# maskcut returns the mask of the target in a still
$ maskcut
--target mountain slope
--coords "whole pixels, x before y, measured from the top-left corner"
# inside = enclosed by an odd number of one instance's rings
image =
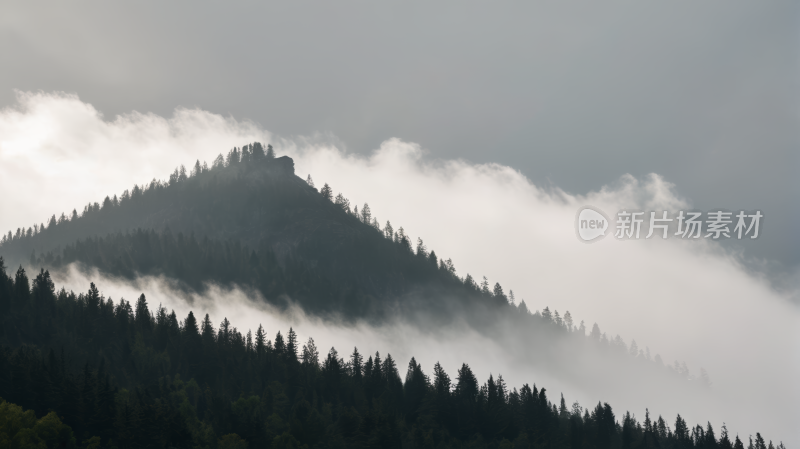
[[[294,175],[292,159],[268,157],[259,143],[231,151],[225,159],[220,156],[210,169],[197,164],[190,174],[178,168],[167,183],[154,181],[144,188],[136,186],[128,193],[86,207],[83,213],[57,219],[40,228],[4,237],[0,245],[0,255],[15,266],[21,262],[30,267],[58,270],[72,263],[131,280],[144,275],[161,275],[180,281],[183,288],[202,292],[209,282],[253,290],[279,308],[290,302],[301,306],[306,313],[322,317],[335,323],[364,321],[376,327],[388,321],[403,320],[422,332],[454,332],[467,327],[496,342],[506,354],[535,369],[541,369],[588,390],[625,394],[639,398],[660,397],[655,385],[679,390],[683,396],[703,396],[707,385],[676,364],[665,366],[658,356],[653,359],[643,352],[632,353],[621,340],[610,341],[597,328],[588,337],[582,323],[578,327],[566,313],[563,318],[545,309],[542,314],[532,314],[523,305],[511,305],[501,286],[477,285],[469,276],[458,278],[452,265],[419,247],[415,251],[402,230],[380,229],[367,214],[355,214],[343,197],[332,198]],[[12,341],[25,333],[12,322],[5,331]]]
[[[226,282],[237,280],[223,274],[241,265],[228,260],[221,264],[205,263],[216,268],[203,271],[199,260],[192,266],[183,261],[180,269],[170,265],[170,247],[182,254],[201,250],[198,245],[232,247],[257,278],[266,280],[278,265],[291,273],[304,288],[279,287],[262,290],[270,300],[284,294],[316,311],[337,312],[346,317],[380,315],[383,309],[375,300],[389,305],[408,301],[412,295],[429,297],[444,290],[465,298],[475,297],[474,289],[467,289],[453,274],[452,268],[426,253],[414,254],[407,239],[401,232],[389,240],[383,231],[326,198],[294,174],[292,161],[288,156],[275,159],[254,156],[259,146],[246,146],[242,160],[206,170],[200,168],[190,176],[173,175],[169,183],[153,182],[144,188],[135,187],[118,199],[106,198],[105,203],[87,206],[82,214],[73,213],[72,218],[53,219],[41,232],[3,238],[0,253],[12,264],[28,261],[56,266],[75,261],[91,264],[117,275],[180,273],[177,278],[200,290],[202,281]],[[223,256],[206,247],[204,256],[218,259],[231,255],[226,249]],[[113,242],[85,240],[110,235]],[[238,157],[229,155],[229,161]]]
[[[349,357],[332,350],[322,355],[311,338],[303,347],[292,330],[271,340],[262,328],[245,336],[225,318],[218,327],[190,312],[183,320],[161,307],[151,312],[144,294],[133,304],[104,298],[93,283],[86,293],[57,292],[48,272],[41,271],[31,282],[22,268],[11,278],[0,263],[0,396],[42,416],[54,411],[71,428],[83,447],[156,448],[213,448],[246,447],[281,448],[462,448],[505,448],[626,449],[635,447],[669,449],[745,449],[737,436],[733,442],[724,426],[718,439],[711,425],[691,427],[678,415],[673,431],[663,418],[648,413],[641,424],[629,413],[615,412],[608,403],[582,408],[576,403],[571,408],[540,384],[511,389],[500,376],[480,382],[466,363],[452,377],[438,363],[428,373],[412,358],[402,379],[402,361],[394,361],[390,354],[362,356],[356,349]],[[15,434],[20,425],[0,398],[0,443],[5,433]],[[61,432],[47,434],[48,447],[74,447],[70,429],[51,421]],[[756,433],[756,449],[767,449],[762,436]]]

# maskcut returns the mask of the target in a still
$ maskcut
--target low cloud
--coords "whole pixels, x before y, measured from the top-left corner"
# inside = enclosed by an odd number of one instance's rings
[[[578,207],[589,204],[611,214],[624,208],[677,211],[691,204],[657,173],[638,179],[624,174],[598,191],[574,196],[554,186],[537,186],[513,168],[494,164],[474,164],[460,160],[431,160],[418,145],[390,138],[368,157],[345,153],[323,139],[283,141],[254,125],[198,110],[179,109],[169,118],[135,112],[106,121],[97,110],[68,94],[19,93],[17,107],[0,111],[0,190],[7,192],[0,204],[0,225],[4,230],[46,221],[52,213],[66,212],[156,177],[163,179],[179,164],[208,161],[231,147],[256,140],[272,143],[280,153],[294,157],[298,176],[311,175],[319,188],[326,182],[360,206],[367,202],[375,216],[420,237],[441,257],[452,258],[460,275],[487,276],[492,283],[499,282],[534,309],[569,310],[577,322],[597,323],[610,337],[619,334],[669,361],[685,361],[694,373],[704,366],[714,382],[712,396],[683,407],[670,404],[646,403],[627,397],[610,397],[603,391],[583,391],[580,385],[559,385],[558,373],[534,372],[525,362],[513,361],[491,341],[474,334],[467,344],[459,343],[467,333],[419,338],[400,322],[392,329],[344,329],[310,319],[297,310],[288,315],[255,306],[245,291],[212,291],[207,298],[190,298],[195,309],[208,310],[217,324],[225,314],[240,329],[256,327],[255,316],[273,333],[295,322],[302,338],[311,334],[324,348],[334,345],[344,354],[364,341],[363,353],[389,350],[402,366],[414,354],[428,370],[438,356],[452,376],[461,361],[476,366],[481,377],[498,368],[512,386],[541,379],[588,405],[600,399],[643,416],[645,406],[673,420],[678,411],[692,422],[710,419],[716,428],[725,420],[733,431],[761,432],[776,440],[799,444],[793,428],[800,418],[796,405],[800,395],[796,380],[800,375],[800,314],[787,293],[776,292],[765,279],[745,268],[740,257],[708,241],[653,240],[617,241],[610,237],[589,246],[576,240],[573,223]],[[144,290],[153,306],[162,300],[184,317],[188,302],[168,288],[168,283],[144,279],[136,287],[107,280],[97,282],[108,296],[132,299]],[[72,289],[85,290],[88,278],[64,279]]]
[[[137,183],[141,185],[155,178],[164,179],[176,167],[184,163],[189,168],[196,160],[212,162],[216,155],[244,142],[270,141],[270,134],[247,122],[237,121],[196,109],[178,108],[169,119],[153,114],[133,112],[105,120],[101,112],[72,94],[17,92],[17,105],[0,110],[0,191],[6,193],[0,203],[0,228],[6,231],[47,221],[52,214],[69,213],[75,208],[80,213],[87,202],[101,202],[106,195],[120,194]]]
[[[555,187],[540,188],[511,168],[493,164],[476,165],[463,161],[428,161],[419,146],[392,139],[367,158],[343,154],[335,148],[297,148],[297,167],[300,174],[311,173],[318,184],[329,181],[335,192],[342,191],[355,203],[369,202],[373,214],[403,226],[412,236],[420,236],[441,257],[452,257],[460,274],[485,275],[493,282],[498,281],[532,309],[569,310],[577,321],[596,322],[610,337],[620,333],[629,344],[634,337],[639,345],[662,355],[666,362],[685,361],[695,373],[703,366],[714,380],[715,397],[695,410],[672,410],[699,419],[725,420],[738,428],[769,428],[786,441],[793,422],[800,419],[795,405],[800,396],[795,380],[800,376],[800,314],[787,295],[774,291],[765,279],[746,270],[739,255],[728,253],[711,241],[651,240],[618,241],[612,238],[588,246],[578,241],[573,227],[576,211],[586,203],[613,214],[622,209],[679,211],[690,205],[677,195],[673,186],[654,173],[642,180],[626,175],[598,191],[573,196]],[[646,403],[621,404],[642,414]],[[778,398],[787,398],[783,407]]]

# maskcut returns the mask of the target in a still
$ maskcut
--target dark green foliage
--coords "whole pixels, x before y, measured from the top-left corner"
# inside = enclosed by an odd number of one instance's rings
[[[25,410],[17,405],[7,402],[0,397],[0,448],[38,448],[42,447],[51,448],[76,448],[76,442],[71,428],[63,423],[55,412],[50,412],[38,420],[33,410]]]
[[[195,448],[290,447],[494,447],[528,447],[617,449],[647,447],[669,449],[730,447],[725,426],[718,441],[710,424],[690,430],[679,415],[672,433],[661,418],[653,424],[648,412],[643,426],[627,412],[618,422],[609,404],[600,404],[586,413],[576,404],[569,411],[562,395],[559,407],[549,401],[544,388],[524,386],[510,390],[501,377],[492,376],[481,386],[466,363],[458,371],[455,383],[437,362],[430,378],[412,357],[403,383],[391,355],[376,353],[365,361],[356,348],[347,364],[333,348],[320,364],[313,339],[303,346],[303,358],[299,358],[297,336],[291,328],[284,337],[278,332],[273,346],[260,326],[254,340],[246,338],[225,318],[216,330],[207,315],[200,324],[192,312],[180,323],[175,315],[160,307],[153,311],[142,294],[134,307],[123,299],[117,304],[101,295],[94,283],[81,295],[55,289],[47,271],[40,271],[31,287],[21,269],[13,279],[0,269],[1,298],[11,304],[0,318],[4,331],[0,338],[0,396],[28,410],[24,426],[37,428],[38,435],[55,435],[73,446],[72,433],[82,444],[124,448],[153,447]],[[7,431],[2,413],[22,414],[21,410],[0,401],[0,442]],[[753,447],[766,449],[764,439],[757,433]],[[46,425],[56,430],[44,433]],[[737,437],[734,447],[742,447]]]

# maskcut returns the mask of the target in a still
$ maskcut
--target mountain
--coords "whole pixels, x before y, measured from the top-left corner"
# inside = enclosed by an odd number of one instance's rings
[[[291,157],[275,157],[272,147],[253,143],[218,156],[210,168],[198,161],[190,171],[178,167],[166,182],[155,180],[98,203],[87,205],[82,212],[52,217],[49,223],[5,235],[0,242],[0,255],[13,266],[23,263],[32,269],[60,270],[72,263],[131,280],[144,275],[163,275],[178,282],[184,290],[202,292],[211,284],[252,289],[277,308],[297,303],[305,312],[337,323],[364,321],[375,327],[386,321],[402,319],[425,331],[463,324],[503,344],[509,352],[536,365],[558,370],[564,377],[584,385],[594,385],[609,389],[629,390],[632,382],[644,385],[646,380],[690,385],[692,391],[708,380],[690,375],[680,364],[664,366],[659,357],[630,350],[620,339],[610,340],[594,328],[589,336],[566,312],[563,318],[547,309],[532,315],[523,302],[518,307],[511,303],[500,285],[477,284],[470,275],[459,278],[451,261],[441,260],[419,240],[415,249],[401,227],[395,231],[388,222],[382,229],[364,204],[359,212],[341,194],[334,199],[327,185],[318,190],[295,174]]]
[[[458,277],[452,262],[440,258],[419,240],[414,246],[402,229],[376,223],[365,203],[359,212],[342,194],[334,198],[327,184],[319,190],[295,175],[291,157],[275,157],[271,147],[253,143],[219,156],[210,167],[197,162],[190,171],[181,166],[164,182],[156,180],[67,215],[53,216],[48,223],[7,233],[0,240],[0,257],[19,270],[8,288],[24,307],[14,310],[14,300],[6,299],[10,312],[0,317],[1,335],[10,364],[17,357],[30,358],[26,370],[36,370],[33,360],[43,358],[46,351],[67,347],[65,357],[90,362],[96,370],[102,362],[114,365],[113,382],[121,388],[142,388],[176,375],[209,383],[212,393],[231,400],[243,394],[263,395],[266,384],[251,377],[263,375],[238,363],[256,363],[246,350],[237,361],[218,362],[242,369],[238,375],[219,365],[211,375],[193,368],[201,358],[226,351],[229,346],[210,346],[204,357],[182,340],[189,318],[180,322],[168,311],[156,310],[147,330],[110,331],[116,322],[125,328],[148,313],[100,304],[96,294],[80,295],[63,291],[36,303],[41,288],[28,288],[24,266],[38,274],[37,280],[72,265],[131,281],[141,276],[163,276],[177,282],[181,289],[203,293],[212,285],[241,288],[279,308],[292,304],[335,325],[365,323],[376,328],[398,320],[412,325],[418,332],[432,335],[466,327],[496,342],[506,356],[543,372],[555,373],[564,382],[617,397],[632,397],[652,403],[663,400],[662,390],[676,391],[669,398],[674,406],[709,393],[708,376],[692,376],[683,364],[664,364],[660,357],[607,337],[595,324],[588,335],[583,323],[573,323],[570,315],[544,309],[535,313],[509,300],[500,284],[476,283],[471,276]],[[218,377],[235,376],[234,387]],[[24,353],[25,344],[35,346],[34,354]],[[39,316],[41,307],[47,307],[51,315]],[[86,323],[102,322],[105,331]],[[220,345],[220,335],[212,333],[214,344]],[[172,338],[176,347],[165,353]],[[132,354],[150,354],[138,360]],[[362,394],[344,390],[335,394]]]
[[[168,182],[155,181],[98,204],[89,204],[80,215],[74,210],[70,219],[63,214],[32,232],[4,235],[0,251],[8,262],[59,267],[75,261],[94,266],[110,274],[132,277],[149,274],[164,274],[182,281],[186,287],[202,291],[204,282],[237,283],[257,287],[267,299],[277,303],[283,294],[313,313],[335,314],[347,319],[365,317],[380,318],[400,308],[417,311],[419,306],[440,307],[442,302],[432,301],[432,296],[455,295],[463,302],[477,299],[475,285],[466,285],[455,276],[453,266],[437,259],[435,253],[415,252],[404,233],[380,229],[363,207],[364,214],[353,214],[348,205],[335,203],[294,175],[293,162],[289,157],[269,158],[257,143],[229,153],[226,163],[220,157],[210,169],[197,164],[191,175],[178,168]]]

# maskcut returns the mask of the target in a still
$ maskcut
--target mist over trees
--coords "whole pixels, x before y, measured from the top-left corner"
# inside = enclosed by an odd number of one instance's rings
[[[312,339],[302,344],[292,330],[269,339],[263,327],[243,334],[226,319],[217,325],[206,317],[181,317],[148,303],[144,294],[133,302],[104,298],[93,283],[86,293],[57,292],[48,272],[73,266],[131,280],[144,276],[166,276],[186,291],[205,292],[209,285],[243,289],[279,308],[299,304],[306,313],[337,322],[364,322],[377,327],[399,317],[420,326],[439,328],[462,323],[499,342],[526,342],[506,348],[510,354],[553,369],[574,383],[627,390],[634,381],[648,380],[647,388],[673,388],[691,395],[708,389],[712,382],[704,370],[693,376],[684,362],[667,363],[633,341],[605,335],[597,324],[574,323],[572,313],[532,309],[498,283],[458,275],[453,263],[388,221],[382,226],[368,204],[355,205],[325,182],[318,191],[310,174],[305,180],[294,175],[294,161],[257,142],[219,155],[210,166],[197,160],[191,168],[177,167],[166,182],[155,180],[59,217],[0,237],[0,396],[8,401],[6,409],[38,426],[18,405],[44,419],[54,410],[79,442],[96,441],[119,447],[240,447],[246,441],[253,447],[428,447],[714,448],[740,447],[723,432],[717,438],[711,426],[689,428],[678,416],[672,430],[663,419],[638,421],[630,414],[616,416],[607,403],[586,409],[553,399],[534,385],[511,389],[499,375],[479,384],[466,362],[457,373],[446,373],[440,365],[423,368],[412,358],[405,373],[389,355],[325,352]],[[3,258],[20,268],[8,277]],[[37,275],[30,281],[23,264]],[[751,448],[761,449],[759,436]]]
[[[292,329],[276,332],[271,340],[263,327],[243,332],[225,318],[218,324],[190,312],[183,318],[162,307],[151,305],[144,293],[132,302],[105,298],[93,283],[84,294],[57,290],[47,271],[41,270],[31,279],[22,267],[11,277],[0,264],[0,442],[25,439],[51,447],[164,447],[189,448],[268,447],[365,447],[630,448],[634,447],[744,449],[742,440],[722,426],[718,433],[711,424],[691,426],[678,415],[673,422],[647,412],[641,421],[629,413],[615,412],[607,402],[585,408],[537,385],[508,386],[499,372],[480,383],[466,362],[456,373],[447,373],[438,363],[427,369],[412,359],[405,365],[388,354],[362,354],[355,348],[340,353],[334,348],[324,351],[311,337],[303,343]],[[752,449],[776,448],[757,433],[747,446]],[[21,424],[3,427],[3,421]]]
[[[666,366],[658,355],[652,356],[647,348],[628,347],[619,336],[608,337],[595,326],[585,342],[574,342],[587,331],[573,323],[568,311],[563,317],[547,308],[530,314],[524,299],[517,305],[498,282],[491,286],[485,276],[479,285],[470,274],[459,278],[453,262],[428,249],[421,237],[414,242],[401,226],[396,230],[388,220],[382,229],[368,204],[352,206],[341,192],[334,199],[331,187],[326,182],[318,192],[310,175],[304,180],[294,175],[293,161],[287,157],[276,157],[270,146],[253,143],[219,155],[210,167],[197,161],[191,171],[178,166],[166,182],[154,180],[148,185],[85,207],[81,215],[74,211],[71,218],[51,218],[50,223],[3,237],[0,253],[15,263],[24,262],[30,267],[62,268],[73,262],[132,280],[141,275],[162,275],[181,281],[182,287],[202,292],[208,283],[256,289],[270,303],[283,308],[288,299],[302,306],[307,313],[347,320],[366,319],[376,325],[399,314],[435,327],[461,320],[489,335],[509,321],[517,324],[521,338],[532,342],[527,351],[542,359],[542,363],[560,363],[553,341],[566,340],[577,355],[600,349],[614,358],[628,353],[638,360],[631,372],[639,371],[642,365]],[[686,365],[677,362],[667,365],[674,377],[709,384],[708,375],[693,376]]]

